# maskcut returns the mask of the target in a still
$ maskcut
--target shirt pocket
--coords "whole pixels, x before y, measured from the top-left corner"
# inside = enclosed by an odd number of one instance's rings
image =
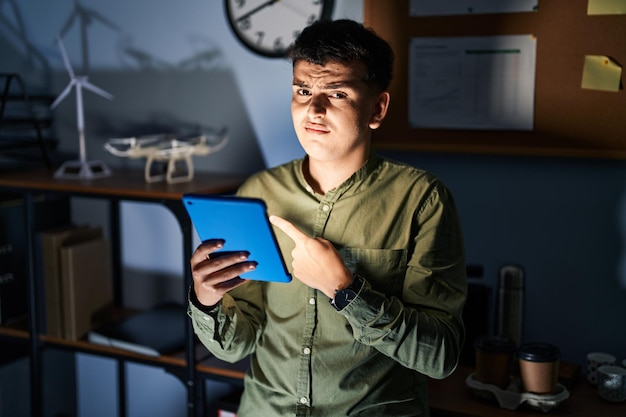
[[[390,296],[401,297],[402,293],[404,279],[407,266],[407,251],[400,249],[395,250],[389,249],[368,249],[344,247],[339,251],[345,264],[350,271],[363,277],[369,282],[373,289],[384,293]]]

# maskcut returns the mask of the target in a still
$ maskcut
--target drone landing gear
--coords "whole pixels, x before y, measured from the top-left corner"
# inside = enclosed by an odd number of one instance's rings
[[[193,179],[194,173],[193,163],[190,155],[186,155],[181,157],[171,158],[165,158],[159,157],[153,154],[148,157],[146,161],[145,172],[145,182],[150,183],[161,181],[165,179],[168,184],[177,183],[189,181]],[[155,163],[166,163],[165,173],[161,170],[159,173],[154,167]]]
[[[97,161],[67,161],[58,168],[54,175],[55,178],[62,179],[94,179],[106,177],[111,175],[111,171],[103,162]]]

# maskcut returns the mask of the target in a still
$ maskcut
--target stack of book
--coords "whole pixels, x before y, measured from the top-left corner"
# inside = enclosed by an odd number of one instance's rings
[[[102,237],[102,229],[85,226],[68,226],[40,233],[44,271],[47,333],[48,335],[71,340],[87,339],[91,343],[118,348],[150,356],[157,356],[183,350],[185,343],[186,310],[184,306],[179,304],[164,304],[143,312],[136,313],[119,320],[113,320],[113,293],[111,252],[109,241]]]
[[[113,293],[111,251],[109,241],[103,237],[101,228],[94,228],[87,226],[68,226],[52,230],[47,230],[40,233],[41,249],[43,260],[43,267],[46,307],[46,333],[51,336],[59,337],[70,340],[78,340],[84,338],[89,330],[94,326],[104,322],[112,317],[113,303]]]

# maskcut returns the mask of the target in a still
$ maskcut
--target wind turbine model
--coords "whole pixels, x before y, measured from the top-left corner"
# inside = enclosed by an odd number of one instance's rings
[[[107,92],[99,88],[88,82],[88,76],[78,76],[74,74],[61,39],[59,36],[58,42],[62,55],[65,66],[70,76],[70,82],[67,86],[51,105],[52,110],[68,95],[72,88],[75,88],[76,94],[77,125],[79,136],[79,149],[80,160],[76,161],[66,161],[55,173],[54,178],[85,179],[99,178],[109,176],[111,173],[108,167],[103,163],[99,161],[94,161],[88,162],[86,159],[86,154],[84,128],[84,118],[82,92],[83,87],[107,99],[111,100],[113,96]]]

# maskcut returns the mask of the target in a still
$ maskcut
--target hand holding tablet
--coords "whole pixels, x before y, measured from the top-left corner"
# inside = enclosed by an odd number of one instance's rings
[[[281,253],[266,211],[266,206],[262,199],[227,196],[192,194],[187,194],[181,199],[199,236],[202,241],[213,239],[225,239],[222,251],[228,252],[239,251],[246,251],[250,253],[249,259],[258,262],[257,268],[240,276],[245,279],[278,282],[290,282],[291,278]]]

